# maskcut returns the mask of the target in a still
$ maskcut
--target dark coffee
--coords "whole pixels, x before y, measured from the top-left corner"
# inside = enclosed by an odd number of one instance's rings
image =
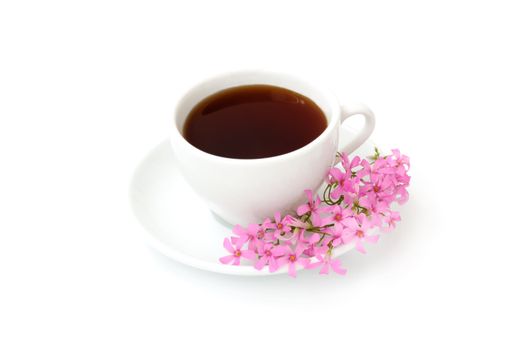
[[[226,89],[209,96],[197,104],[190,112],[184,126],[183,135],[187,141],[202,151],[219,156],[231,158],[246,159],[266,158],[283,154],[293,151],[306,145],[319,136],[328,125],[324,113],[313,101],[306,97],[293,91],[279,87],[267,85],[248,85]]]

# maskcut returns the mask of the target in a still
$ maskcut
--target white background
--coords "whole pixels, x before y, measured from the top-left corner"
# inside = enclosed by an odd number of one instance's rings
[[[526,349],[526,195],[525,168],[527,100],[527,12],[520,1],[341,1],[221,1],[84,1],[1,1],[0,6],[0,349],[163,349],[218,348],[241,349],[356,348],[422,348],[435,349],[488,346],[493,348]],[[146,246],[136,233],[141,230],[128,207],[128,184],[134,167],[147,151],[165,139],[177,97],[186,87],[211,73],[248,67],[303,71],[321,76],[343,101],[365,101],[376,113],[378,122],[373,138],[386,148],[397,147],[412,158],[411,201],[402,209],[403,223],[363,256],[352,252],[342,260],[349,269],[348,276],[319,276],[314,271],[301,272],[296,280],[281,275],[268,278],[231,277],[199,271],[166,259]]]

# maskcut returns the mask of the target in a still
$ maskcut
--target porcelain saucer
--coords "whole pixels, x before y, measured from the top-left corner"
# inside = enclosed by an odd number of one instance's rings
[[[181,174],[176,160],[173,155],[169,141],[165,140],[147,154],[137,167],[131,181],[130,190],[130,198],[132,210],[135,216],[144,229],[144,235],[148,243],[154,248],[171,259],[196,268],[214,272],[234,275],[257,276],[271,275],[266,269],[259,271],[248,265],[234,266],[221,264],[218,259],[223,256],[228,254],[223,247],[222,242],[231,232],[231,226],[209,211],[205,203],[193,193],[192,189],[187,185]],[[369,140],[353,153],[364,157],[374,154],[374,143]],[[339,256],[351,250],[353,246],[347,245],[334,250],[334,256]],[[288,269],[282,268],[272,274],[286,273]]]

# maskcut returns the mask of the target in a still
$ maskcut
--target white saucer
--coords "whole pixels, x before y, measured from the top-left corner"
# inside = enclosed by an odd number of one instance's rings
[[[207,206],[197,197],[186,183],[179,170],[178,165],[173,155],[169,141],[165,140],[147,154],[135,170],[130,187],[130,199],[133,212],[144,229],[145,236],[149,244],[163,254],[179,262],[196,268],[225,274],[262,276],[271,274],[266,269],[259,271],[251,266],[234,266],[221,264],[218,259],[229,254],[224,249],[222,243],[225,237],[231,235],[231,226],[223,221],[208,210]],[[372,141],[368,141],[354,153],[363,157],[374,154],[374,145]],[[346,245],[334,250],[334,256],[339,256],[351,250],[354,246]],[[285,267],[272,274],[278,274],[288,272]]]

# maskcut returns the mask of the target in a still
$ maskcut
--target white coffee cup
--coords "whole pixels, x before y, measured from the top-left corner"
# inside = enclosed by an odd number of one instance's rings
[[[367,107],[360,104],[341,106],[335,96],[327,90],[298,77],[287,74],[260,70],[240,71],[215,76],[196,85],[187,92],[178,102],[171,132],[171,144],[181,170],[187,182],[218,216],[230,223],[244,225],[261,222],[263,218],[272,216],[276,211],[286,212],[295,208],[305,198],[304,189],[318,189],[331,166],[335,163],[337,151],[351,153],[361,145],[372,133],[375,123],[374,113]],[[236,159],[221,157],[204,152],[190,144],[182,135],[183,127],[188,114],[195,105],[211,94],[230,87],[255,84],[264,84],[278,86],[295,91],[313,100],[322,110],[327,120],[327,128],[314,140],[305,146],[289,153],[273,157],[257,159]],[[365,120],[362,130],[351,139],[345,141],[343,149],[337,149],[341,122],[354,115],[362,115]]]

